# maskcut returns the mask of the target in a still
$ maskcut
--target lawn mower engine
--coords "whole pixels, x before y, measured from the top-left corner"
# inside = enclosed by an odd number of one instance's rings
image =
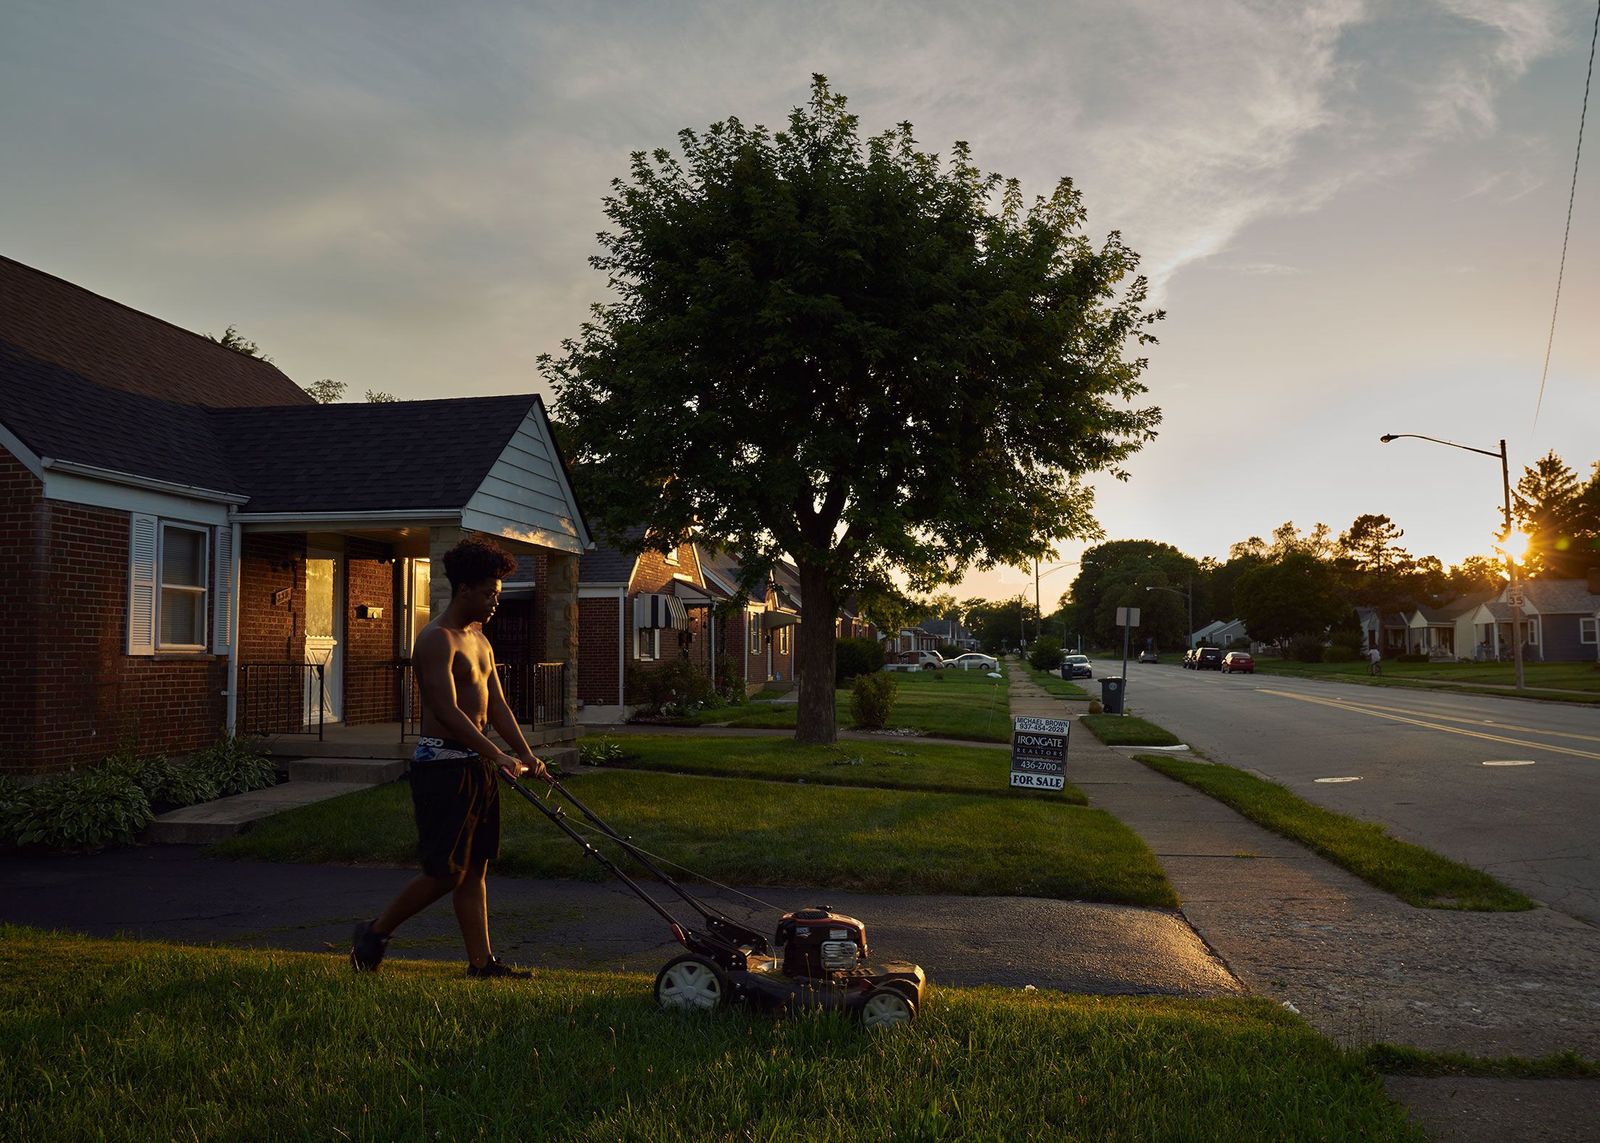
[[[777,927],[774,945],[783,953],[782,972],[787,976],[820,979],[827,979],[837,972],[851,972],[869,956],[864,924],[855,918],[833,912],[829,906],[809,906],[783,915]]]

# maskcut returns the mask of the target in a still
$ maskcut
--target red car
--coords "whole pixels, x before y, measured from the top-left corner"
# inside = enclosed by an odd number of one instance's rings
[[[1253,674],[1255,665],[1253,658],[1248,652],[1238,651],[1232,651],[1223,656],[1220,670],[1224,673],[1244,672]]]

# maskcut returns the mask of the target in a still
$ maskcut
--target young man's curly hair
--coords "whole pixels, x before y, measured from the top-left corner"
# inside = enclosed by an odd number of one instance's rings
[[[481,583],[490,579],[503,579],[517,568],[516,561],[509,553],[489,540],[475,536],[463,540],[446,552],[442,559],[444,570],[454,593],[463,587]]]

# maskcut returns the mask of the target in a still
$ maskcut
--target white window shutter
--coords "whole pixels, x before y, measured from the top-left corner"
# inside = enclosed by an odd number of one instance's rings
[[[232,527],[224,523],[216,529],[216,560],[213,578],[213,653],[220,655],[230,654],[233,640],[233,618],[234,570],[232,548]]]
[[[128,650],[128,655],[154,655],[156,641],[156,603],[157,591],[159,522],[155,516],[133,514],[131,518]]]

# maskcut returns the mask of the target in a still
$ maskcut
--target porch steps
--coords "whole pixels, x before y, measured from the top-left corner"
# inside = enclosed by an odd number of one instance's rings
[[[257,821],[283,811],[365,789],[377,783],[364,781],[290,781],[265,789],[231,796],[165,813],[153,819],[140,839],[147,844],[212,844],[244,831]]]

